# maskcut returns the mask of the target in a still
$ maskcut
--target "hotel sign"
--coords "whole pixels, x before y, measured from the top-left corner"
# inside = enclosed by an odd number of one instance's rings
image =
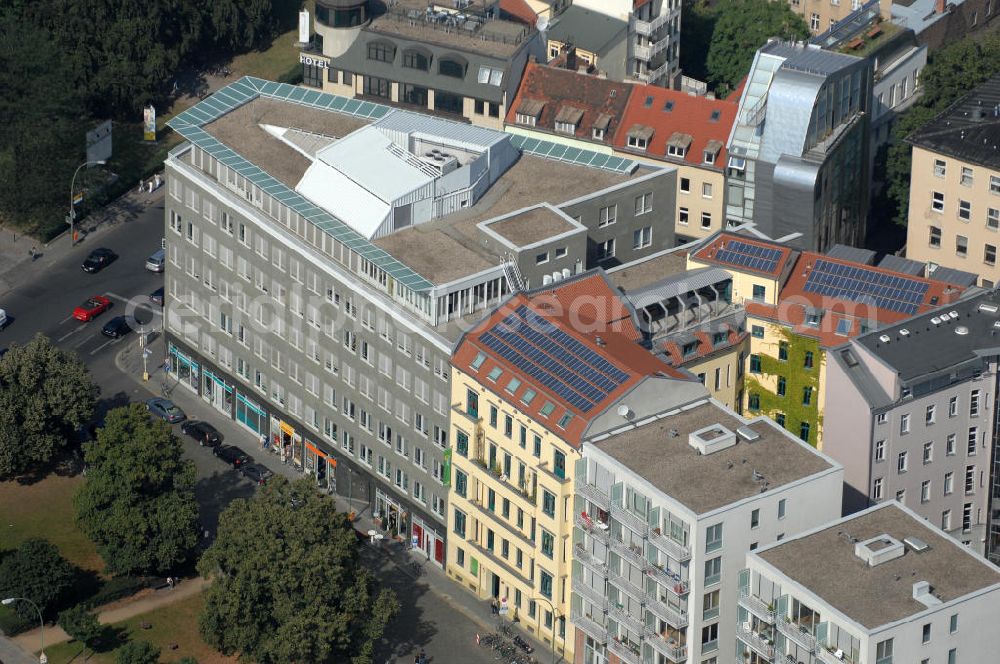
[[[325,69],[329,67],[329,61],[304,54],[300,54],[300,63],[309,66],[314,66]]]

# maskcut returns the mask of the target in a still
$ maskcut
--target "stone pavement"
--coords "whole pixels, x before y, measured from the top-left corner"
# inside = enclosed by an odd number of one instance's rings
[[[166,187],[162,186],[151,194],[132,190],[101,210],[95,211],[77,225],[78,239],[76,246],[72,248],[68,230],[47,244],[42,244],[32,237],[5,228],[0,230],[0,296],[19,285],[27,283],[41,270],[75,252],[79,254],[81,262],[85,255],[98,246],[101,235],[109,229],[137,218],[150,206],[162,204]],[[34,246],[38,256],[32,261],[31,251]],[[0,309],[4,305],[0,299]]]
[[[185,580],[175,587],[156,589],[153,593],[135,601],[125,603],[115,602],[121,606],[98,613],[98,619],[101,624],[115,624],[200,593],[208,583],[207,579],[199,578]],[[31,651],[39,646],[39,628],[18,635],[11,640],[23,649]],[[45,628],[45,641],[46,645],[59,643],[70,640],[69,636],[56,624]]]
[[[149,344],[150,355],[147,361],[150,378],[145,384],[142,380],[143,367],[141,350],[137,340],[130,340],[129,345],[120,351],[115,360],[117,368],[155,394],[167,396],[185,411],[189,418],[210,421],[223,435],[226,443],[239,446],[249,453],[257,463],[264,465],[274,472],[292,479],[299,479],[304,476],[292,466],[282,464],[278,455],[261,451],[255,435],[219,412],[163,371],[163,360],[166,356],[166,347],[161,335]],[[382,541],[374,547],[394,567],[416,581],[426,582],[436,601],[441,602],[467,619],[483,634],[497,630],[497,619],[491,615],[489,603],[481,600],[463,589],[435,564],[428,562],[422,551],[406,551],[401,545]],[[337,508],[345,512],[356,511],[355,527],[363,533],[375,528],[365,501],[355,499],[352,506],[346,497],[333,495]],[[521,630],[520,635],[535,647],[534,657],[543,663],[550,660],[550,646]],[[451,625],[439,625],[442,630],[450,629]],[[470,641],[474,639],[474,634],[469,634]],[[568,630],[567,637],[572,638]]]

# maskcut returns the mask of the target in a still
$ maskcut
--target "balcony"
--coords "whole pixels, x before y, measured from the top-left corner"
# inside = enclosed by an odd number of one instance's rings
[[[657,617],[678,629],[684,629],[688,624],[687,615],[672,607],[652,593],[644,593],[644,600],[646,608]]]
[[[604,593],[591,587],[585,583],[574,579],[572,586],[572,591],[581,597],[586,599],[603,611],[607,609],[608,600]]]
[[[614,638],[610,638],[607,643],[607,647],[608,651],[616,655],[623,664],[641,664],[641,658],[638,646],[627,643],[623,643]]]
[[[671,17],[670,12],[668,11],[662,13],[651,21],[646,21],[632,17],[632,27],[634,32],[647,37],[651,35],[669,21]]]
[[[573,611],[570,618],[572,623],[583,632],[600,643],[607,643],[607,629],[594,619],[575,611]]]
[[[809,652],[816,652],[816,639],[810,632],[806,631],[807,628],[796,623],[783,620],[777,620],[778,631],[786,637],[804,648]]]
[[[655,565],[649,564],[647,568],[647,574],[651,576],[669,591],[679,598],[688,594],[689,590],[689,586],[688,582],[681,580],[680,576],[666,570]]]
[[[662,534],[656,528],[649,534],[649,540],[656,548],[680,563],[690,560],[691,556],[690,548],[678,543],[669,537]]]
[[[644,591],[640,588],[617,573],[609,570],[608,580],[621,590],[637,601],[639,602],[643,601],[644,595]]]
[[[610,512],[612,518],[618,521],[632,530],[641,536],[645,536],[647,532],[648,528],[647,522],[641,517],[636,515],[626,508],[612,504]]]
[[[611,504],[610,497],[605,494],[595,486],[588,483],[584,480],[577,478],[575,485],[575,490],[577,494],[585,498],[595,505],[605,510],[609,509]]]
[[[584,513],[576,515],[575,524],[590,535],[605,543],[609,542],[609,528],[607,524],[597,521]]]
[[[573,555],[576,560],[580,561],[583,565],[602,576],[606,576],[607,568],[607,563],[594,554],[589,551],[585,550],[581,544],[575,544],[573,551]]]
[[[640,546],[636,544],[628,545],[612,537],[610,541],[612,550],[641,570],[646,570],[650,565],[644,557]]]
[[[477,425],[481,422],[481,418],[476,411],[470,412],[460,404],[453,404],[452,411],[460,415],[472,423]]]
[[[668,48],[670,44],[670,36],[668,35],[650,45],[633,44],[633,54],[635,58],[648,62],[654,58],[654,57]]]
[[[681,663],[687,661],[687,645],[678,645],[674,639],[667,639],[662,635],[650,629],[646,628],[644,632],[646,641],[658,652],[662,654],[672,661]]]
[[[769,659],[773,659],[774,655],[774,646],[763,636],[754,632],[745,623],[737,626],[737,636],[748,646],[758,653]]]
[[[670,68],[671,63],[668,61],[653,71],[641,72],[634,73],[635,78],[640,81],[647,84],[655,84],[666,75]]]
[[[644,624],[641,618],[630,613],[623,606],[611,605],[608,610],[608,616],[616,622],[625,627],[631,632],[637,634],[641,633],[644,628]]]
[[[775,620],[774,612],[769,605],[759,598],[751,594],[741,592],[738,601],[739,605],[746,609],[751,613],[761,620],[769,624],[774,624]]]
[[[853,661],[848,653],[843,653],[843,657],[839,658],[832,652],[821,646],[818,646],[816,652],[816,658],[825,664],[852,664]]]

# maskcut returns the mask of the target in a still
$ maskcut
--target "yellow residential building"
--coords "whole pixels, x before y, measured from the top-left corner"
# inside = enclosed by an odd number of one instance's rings
[[[705,392],[703,386],[660,361],[638,343],[641,338],[632,310],[614,291],[602,271],[576,276],[532,293],[517,293],[460,341],[452,358],[452,482],[449,496],[447,574],[481,599],[496,599],[506,617],[532,633],[571,661],[574,648],[573,631],[568,623],[573,552],[574,478],[582,437],[620,426],[625,419],[646,417],[650,409],[671,407],[664,396],[666,382],[679,386],[675,391],[687,400]]]
[[[997,258],[1000,245],[1000,150],[1000,132],[994,106],[1000,90],[1000,75],[975,90],[954,106],[912,134],[907,140],[913,145],[912,155],[906,253],[907,258],[975,274],[980,286],[991,288],[1000,284],[1000,265]]]

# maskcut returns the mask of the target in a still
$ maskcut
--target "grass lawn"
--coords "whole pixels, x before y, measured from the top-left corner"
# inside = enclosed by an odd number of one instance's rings
[[[160,663],[174,663],[186,656],[192,656],[201,664],[233,664],[238,660],[234,657],[226,657],[215,651],[200,638],[197,625],[197,617],[202,607],[203,597],[199,594],[115,625],[116,628],[123,629],[130,639],[148,641],[161,648]],[[71,662],[75,664],[115,664],[115,651],[92,654],[88,651],[89,658],[83,654],[83,646],[75,642],[66,642],[46,648],[47,659],[53,664],[65,664]],[[139,627],[143,621],[152,625],[151,629],[144,630]],[[169,650],[168,645],[174,642],[179,646],[177,650]]]
[[[56,546],[64,557],[72,563],[84,569],[101,573],[104,568],[103,560],[99,556],[95,546],[76,525],[76,515],[72,500],[73,495],[84,480],[81,476],[63,477],[51,474],[44,479],[32,485],[22,485],[15,482],[0,482],[0,505],[8,506],[0,517],[0,550],[13,549],[27,539],[38,537],[46,539]]]

